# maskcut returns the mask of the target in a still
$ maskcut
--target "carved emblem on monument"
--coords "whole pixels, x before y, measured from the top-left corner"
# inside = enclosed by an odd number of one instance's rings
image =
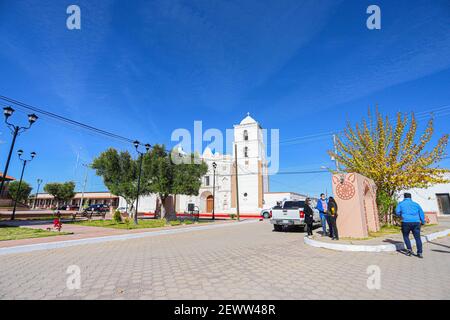
[[[336,176],[333,177],[333,181],[336,185],[336,196],[341,199],[344,200],[349,200],[354,197],[356,190],[354,184],[355,180],[355,176],[353,173],[346,176],[342,174],[340,181],[339,180]]]

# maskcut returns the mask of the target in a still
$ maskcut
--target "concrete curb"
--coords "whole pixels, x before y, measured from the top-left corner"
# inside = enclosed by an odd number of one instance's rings
[[[329,243],[311,239],[306,236],[304,238],[304,243],[311,246],[320,248],[324,248],[339,251],[365,252],[392,252],[401,250],[405,248],[404,243],[389,244],[381,245],[353,245],[349,244]],[[450,235],[450,229],[445,230],[427,235],[421,237],[423,243],[429,242],[438,238],[444,237]],[[415,247],[415,240],[411,240],[411,245]]]
[[[93,244],[114,241],[120,241],[148,237],[166,235],[183,233],[221,228],[245,224],[258,222],[258,220],[246,220],[238,223],[229,223],[203,226],[180,228],[180,229],[153,231],[129,234],[115,235],[72,240],[33,244],[10,247],[0,248],[0,255],[31,252],[34,251],[54,249],[87,244]]]

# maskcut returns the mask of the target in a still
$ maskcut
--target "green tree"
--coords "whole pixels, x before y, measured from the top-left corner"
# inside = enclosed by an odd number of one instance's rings
[[[150,152],[144,159],[143,165],[144,171],[143,179],[150,188],[152,192],[157,194],[161,204],[160,217],[170,220],[174,218],[175,212],[167,212],[166,207],[166,201],[169,196],[173,195],[175,200],[177,194],[190,195],[197,195],[201,186],[201,178],[207,171],[207,165],[196,156],[192,155],[185,155],[183,161],[173,161],[170,153],[166,151],[164,145],[155,145]]]
[[[18,201],[18,202],[25,203],[28,199],[31,192],[32,188],[27,182],[23,181],[21,183],[19,192],[19,181],[13,181],[9,183],[8,188],[8,192],[11,198]]]
[[[115,148],[110,148],[99,155],[92,163],[92,168],[96,170],[96,174],[102,177],[105,185],[111,193],[124,198],[126,202],[131,214],[135,214],[134,202],[136,201],[137,189],[138,169],[139,161],[132,158],[129,152],[118,152]],[[141,181],[140,195],[148,194],[150,190],[146,184]]]
[[[381,213],[388,216],[387,222],[391,221],[392,207],[395,203],[396,194],[402,190],[419,187],[426,188],[433,184],[447,182],[443,174],[450,170],[436,166],[438,162],[444,158],[449,136],[448,133],[439,138],[436,144],[432,145],[431,141],[434,131],[433,118],[430,119],[425,130],[421,135],[417,137],[417,122],[413,113],[409,116],[397,113],[395,126],[387,116],[383,116],[377,109],[374,119],[369,109],[368,120],[364,119],[361,124],[356,124],[354,128],[348,123],[344,133],[337,137],[337,152],[329,151],[330,155],[336,158],[339,163],[343,166],[343,170],[349,172],[356,172],[373,179],[377,186],[379,210],[389,210]]]
[[[55,183],[47,183],[44,187],[44,191],[52,195],[56,201],[57,203],[57,207],[59,207],[60,203],[63,202],[63,203],[68,201],[74,197],[75,193],[74,188],[75,190],[75,183],[71,181],[67,182],[61,183],[53,182]]]

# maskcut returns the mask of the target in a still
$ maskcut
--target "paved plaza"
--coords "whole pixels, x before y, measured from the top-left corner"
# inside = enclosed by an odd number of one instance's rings
[[[272,226],[267,222],[256,221],[251,223],[241,224],[237,223],[221,228],[187,232],[96,244],[81,245],[64,248],[0,256],[0,299],[7,299],[450,299],[450,236],[424,245],[424,260],[397,253],[338,252],[310,247],[303,244],[303,232],[272,232]],[[80,289],[67,288],[68,267],[74,265],[80,267]],[[380,267],[380,289],[368,289],[368,266]]]

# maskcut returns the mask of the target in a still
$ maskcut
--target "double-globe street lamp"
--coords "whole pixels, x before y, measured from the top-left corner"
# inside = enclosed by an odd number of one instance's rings
[[[3,172],[3,176],[0,183],[0,197],[3,191],[5,181],[7,174],[12,153],[15,143],[17,137],[20,133],[25,131],[31,127],[34,122],[38,119],[38,116],[34,114],[29,114],[28,119],[29,125],[26,127],[15,125],[9,122],[8,119],[11,117],[15,110],[11,107],[4,107],[3,111],[5,119],[5,122],[12,133],[13,137],[9,152],[4,171]]]
[[[212,215],[212,220],[215,220],[215,174],[217,166],[217,163],[215,162],[212,163],[213,169],[213,198]]]
[[[145,153],[147,153],[150,149],[150,144],[145,144],[145,146],[146,152],[141,152],[140,153],[139,148],[140,142],[137,140],[133,142],[133,143],[137,152],[139,156],[139,169],[137,185],[136,205],[134,219],[134,223],[138,225],[138,207],[140,191],[140,183],[142,168],[143,157]]]
[[[18,154],[19,158],[22,162],[23,163],[22,170],[19,183],[14,202],[13,212],[12,213],[11,220],[14,220],[18,199],[20,196],[21,186],[24,173],[25,169],[27,163],[32,161],[36,155],[36,153],[35,152],[31,152],[30,155],[30,159],[24,159],[22,158],[23,150],[18,150]]]

